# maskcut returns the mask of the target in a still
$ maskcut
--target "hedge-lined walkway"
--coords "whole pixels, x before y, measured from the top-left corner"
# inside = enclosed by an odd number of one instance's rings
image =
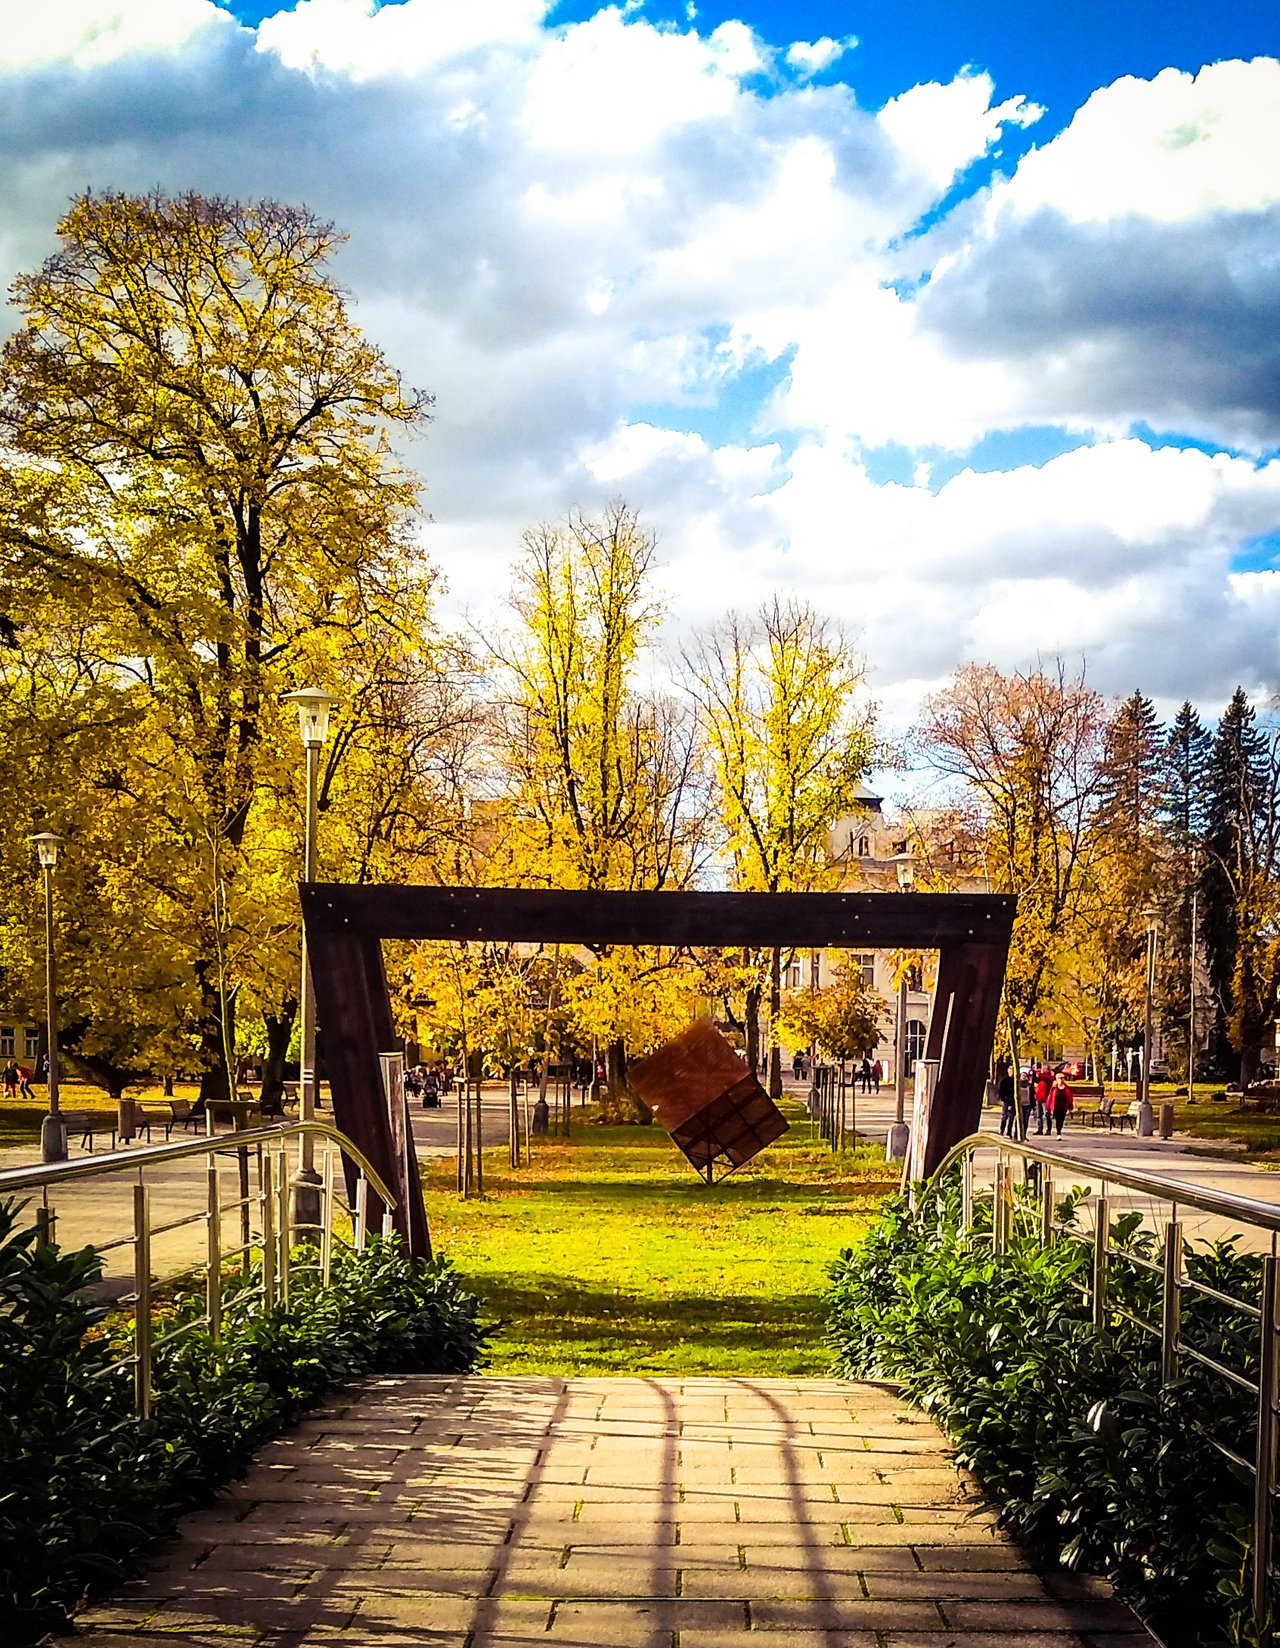
[[[1150,1648],[1151,1639],[1099,1583],[1031,1573],[953,1466],[939,1430],[882,1386],[813,1379],[474,1378],[374,1378],[263,1451],[253,1472],[213,1509],[185,1518],[180,1538],[158,1551],[149,1575],[81,1618],[86,1647],[307,1648],[340,1641],[348,1648],[747,1648],[946,1648]]]

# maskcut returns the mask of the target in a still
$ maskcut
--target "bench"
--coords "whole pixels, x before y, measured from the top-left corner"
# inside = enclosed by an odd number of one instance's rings
[[[1122,1132],[1126,1125],[1132,1131],[1136,1131],[1136,1119],[1130,1100],[1103,1100],[1098,1112],[1110,1131],[1118,1127]]]
[[[205,1111],[201,1101],[169,1100],[170,1119],[165,1123],[165,1138],[169,1139],[175,1126],[179,1126],[185,1130],[198,1131],[203,1125],[205,1118]]]
[[[92,1153],[94,1148],[93,1141],[96,1136],[110,1133],[111,1149],[116,1147],[117,1125],[115,1117],[94,1114],[84,1111],[62,1111],[62,1118],[68,1139],[78,1137],[82,1148]]]

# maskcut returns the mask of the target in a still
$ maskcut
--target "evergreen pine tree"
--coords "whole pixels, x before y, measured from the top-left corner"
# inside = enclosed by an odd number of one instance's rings
[[[1162,754],[1160,822],[1164,834],[1166,854],[1161,888],[1165,919],[1158,980],[1161,1038],[1176,1074],[1181,1077],[1188,1065],[1187,1046],[1191,1021],[1193,895],[1203,861],[1208,799],[1208,767],[1212,740],[1191,703],[1185,700],[1170,726]],[[1204,1046],[1205,1004],[1196,996],[1197,1047]],[[1196,976],[1200,978],[1202,953],[1197,947]]]
[[[1207,971],[1213,995],[1214,1022],[1211,1046],[1225,1064],[1232,1049],[1240,1054],[1241,1080],[1248,1081],[1257,1052],[1251,1025],[1239,1025],[1241,979],[1253,970],[1246,954],[1248,903],[1256,872],[1259,827],[1270,809],[1268,745],[1243,688],[1237,687],[1219,723],[1208,760],[1204,853],[1199,880]],[[1233,1023],[1245,1033],[1232,1034]]]
[[[1163,750],[1167,740],[1151,700],[1136,689],[1115,711],[1105,729],[1103,754],[1100,766],[1096,828],[1118,850],[1144,861],[1134,868],[1146,872],[1158,819],[1163,809]]]

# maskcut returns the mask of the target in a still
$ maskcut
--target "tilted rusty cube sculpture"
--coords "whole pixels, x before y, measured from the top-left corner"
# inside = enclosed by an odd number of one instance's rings
[[[787,1131],[789,1126],[752,1071],[709,1020],[699,1020],[644,1059],[628,1066],[628,1079],[692,1165],[712,1183],[715,1161],[725,1159],[731,1172]]]

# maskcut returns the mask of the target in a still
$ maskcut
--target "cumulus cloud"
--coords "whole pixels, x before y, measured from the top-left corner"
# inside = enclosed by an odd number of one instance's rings
[[[438,404],[431,436],[408,454],[427,474],[434,518],[426,538],[461,603],[490,603],[522,526],[623,492],[658,531],[677,624],[793,586],[861,628],[885,699],[900,704],[970,655],[1016,664],[1056,646],[1089,651],[1100,685],[1222,695],[1237,674],[1274,677],[1280,577],[1240,558],[1241,547],[1280,530],[1276,229],[1280,226],[1280,65],[1266,59],[1102,87],[1063,129],[968,199],[963,180],[1043,111],[960,64],[951,79],[903,89],[876,114],[858,103],[854,40],[770,41],[742,22],[658,27],[625,5],[562,26],[544,1],[298,0],[251,30],[206,0],[48,0],[0,41],[0,265],[6,278],[48,252],[56,211],[80,187],[167,188],[302,200],[351,232],[338,266],[363,326]],[[962,454],[991,431],[1049,424],[1077,432],[1078,449],[1044,464],[981,474],[976,465],[931,489],[928,469],[939,448]],[[907,449],[916,484],[877,484],[870,452],[894,441]],[[1233,451],[1161,450],[1131,436],[1135,424],[1172,430]]]

